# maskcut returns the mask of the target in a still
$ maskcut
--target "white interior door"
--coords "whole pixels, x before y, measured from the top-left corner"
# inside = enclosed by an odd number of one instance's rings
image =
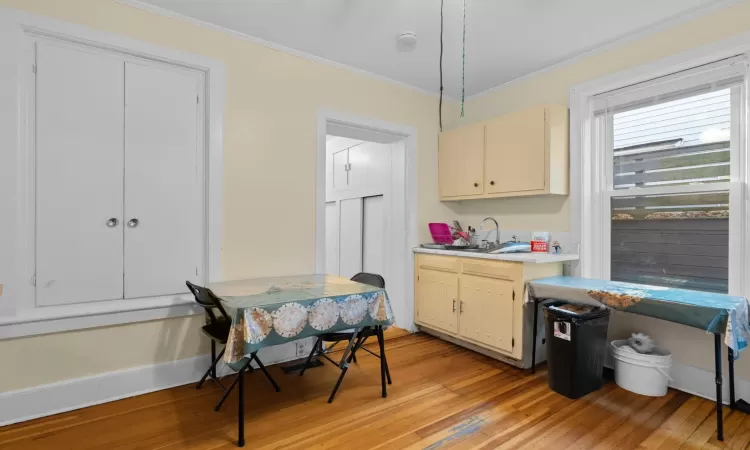
[[[339,275],[343,277],[349,278],[362,271],[362,258],[363,244],[362,240],[363,236],[362,230],[363,208],[363,203],[361,198],[340,200],[339,238]]]
[[[123,298],[123,62],[107,55],[40,41],[36,44],[36,210],[36,305],[44,306]]]
[[[385,277],[386,224],[385,219],[386,212],[384,196],[379,196],[367,197],[363,199],[363,272],[378,274]]]
[[[325,222],[326,230],[325,241],[326,245],[325,264],[325,273],[331,275],[339,275],[339,233],[338,202],[328,202],[325,206]]]
[[[198,280],[202,257],[202,195],[200,187],[203,175],[199,165],[198,124],[198,77],[192,73],[152,66],[126,63],[125,74],[125,249],[125,298],[134,298],[187,292],[185,280]]]

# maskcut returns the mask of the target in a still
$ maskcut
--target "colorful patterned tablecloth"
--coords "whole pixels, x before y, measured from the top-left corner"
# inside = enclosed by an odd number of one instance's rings
[[[576,303],[598,305],[605,305],[613,309],[666,320],[705,330],[710,333],[725,333],[725,344],[735,351],[735,356],[748,345],[750,337],[750,320],[748,316],[748,300],[743,297],[732,296],[724,294],[612,281],[574,277],[560,276],[529,281],[529,295],[538,299],[556,299]]]
[[[309,275],[251,279],[208,284],[208,288],[218,297],[233,319],[225,354],[225,362],[236,370],[242,365],[243,359],[261,348],[284,343],[320,334],[370,326],[389,326],[393,321],[393,315],[385,289],[359,283],[337,276],[317,274]]]

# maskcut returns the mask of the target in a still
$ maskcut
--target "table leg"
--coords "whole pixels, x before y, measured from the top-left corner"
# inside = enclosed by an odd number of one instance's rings
[[[716,405],[717,425],[717,438],[720,442],[724,440],[723,432],[722,397],[722,375],[721,352],[721,333],[715,333],[714,336],[715,358]]]
[[[386,382],[385,371],[386,373],[386,365],[384,343],[384,337],[383,333],[382,326],[379,326],[375,329],[378,335],[379,349],[381,357],[380,358],[381,383],[382,391],[382,397],[385,398],[387,397]]]
[[[531,369],[531,373],[534,374],[535,372],[536,342],[537,338],[538,310],[539,303],[538,300],[534,297],[532,299],[534,307],[533,318],[532,343],[532,352]]]
[[[735,391],[734,374],[734,353],[732,349],[728,347],[728,361],[729,379],[730,401],[730,408],[736,408]]]
[[[237,442],[238,447],[244,447],[245,443],[244,428],[244,383],[245,367],[243,366],[240,370],[238,374],[239,379],[238,388],[238,444]]]

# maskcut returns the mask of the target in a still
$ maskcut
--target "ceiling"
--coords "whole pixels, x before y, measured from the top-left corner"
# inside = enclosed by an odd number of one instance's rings
[[[439,58],[440,0],[144,0],[150,4],[196,19],[236,31],[286,47],[389,78],[431,92],[439,92],[438,62]],[[618,39],[670,20],[727,2],[721,0],[466,0],[466,62],[465,77],[467,97],[581,54]],[[446,95],[455,99],[461,98],[462,0],[444,0],[444,83]],[[397,50],[396,37],[406,31],[417,33],[418,43],[413,53],[402,53]]]

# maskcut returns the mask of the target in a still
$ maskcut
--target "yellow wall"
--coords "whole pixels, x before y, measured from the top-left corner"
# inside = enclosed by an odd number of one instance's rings
[[[581,58],[542,73],[508,84],[486,94],[471,98],[465,105],[465,118],[449,122],[449,128],[495,117],[504,113],[543,103],[567,105],[570,86],[646,63],[686,50],[750,30],[750,2],[745,1],[738,4],[650,35],[593,55]],[[570,223],[568,200],[554,197],[537,197],[528,199],[513,199],[489,201],[469,201],[445,204],[457,214],[462,222],[476,225],[484,217],[491,215],[496,217],[504,229],[529,230],[569,231]]]
[[[228,279],[258,276],[314,272],[315,167],[318,109],[325,108],[415,127],[418,132],[419,222],[424,234],[429,219],[449,217],[436,198],[437,99],[413,90],[283,53],[220,33],[120,4],[112,0],[0,0],[0,6],[7,6],[223,61],[227,69],[227,99],[224,136],[225,164],[222,251],[223,278]],[[130,367],[189,357],[208,352],[207,344],[196,331],[203,318],[192,317],[0,341],[0,361],[6,361],[0,381],[0,392]]]
[[[437,100],[426,95],[354,73],[305,60],[209,30],[119,4],[112,0],[0,0],[0,6],[7,6],[223,61],[227,68],[227,100],[225,122],[225,164],[222,260],[224,278],[310,272],[314,269],[314,208],[316,137],[316,113],[322,107],[415,127],[418,131],[418,210],[421,239],[427,239],[426,222],[458,218],[476,225],[485,215],[495,215],[505,229],[544,229],[563,231],[570,229],[567,199],[545,198],[463,202],[441,204],[437,199]],[[0,377],[0,392],[136,366],[190,357],[207,352],[207,346],[196,331],[203,318],[182,318],[0,341],[0,360],[7,362]],[[521,107],[546,102],[566,104],[569,86],[750,29],[750,4],[746,2],[730,8],[508,86],[467,102],[467,117],[459,122],[455,105],[448,102],[444,116],[449,127],[484,119]],[[684,338],[701,349],[692,355],[689,347],[674,347],[677,359],[700,366],[710,366],[710,358],[704,357],[709,341],[698,331],[676,327]],[[750,379],[750,358],[743,358],[740,370]]]
[[[567,106],[570,86],[628,69],[674,54],[724,39],[737,34],[750,31],[750,1],[743,2],[599,53],[584,57],[531,77],[514,82],[468,101],[465,108],[465,119],[450,123],[453,127],[491,118],[507,112],[538,104],[553,103]],[[453,208],[463,222],[477,224],[485,215],[495,215],[504,229],[541,229],[555,231],[569,231],[570,215],[567,200],[550,197],[498,200],[488,204],[483,201],[463,202]],[[623,314],[616,314],[609,333],[617,337],[628,336],[631,331],[644,331],[672,352],[675,360],[680,363],[713,370],[713,340],[702,331],[658,320]],[[745,354],[737,366],[738,376],[750,380],[750,359]]]

